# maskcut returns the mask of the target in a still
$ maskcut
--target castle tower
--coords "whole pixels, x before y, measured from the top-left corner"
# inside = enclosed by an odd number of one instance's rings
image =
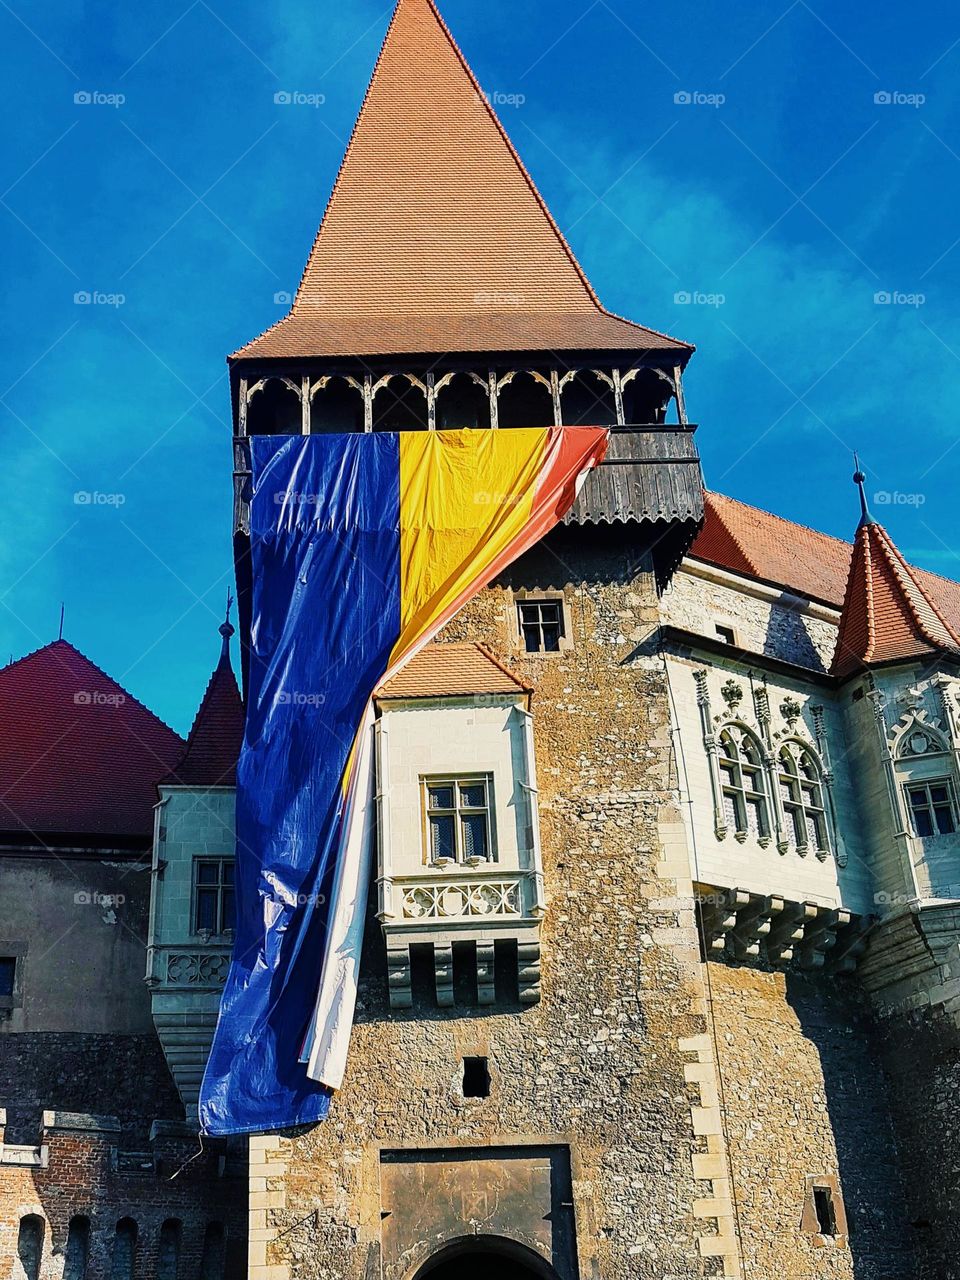
[[[665,668],[656,645],[657,595],[693,539],[704,513],[700,467],[681,391],[690,345],[608,313],[596,297],[431,0],[400,0],[290,314],[230,357],[236,428],[236,537],[242,639],[250,623],[246,457],[251,435],[609,424],[612,446],[564,524],[470,604],[377,697],[378,868],[368,916],[348,1074],[326,1121],[309,1132],[251,1138],[251,1275],[396,1280],[489,1273],[559,1278],[739,1274],[684,841],[672,764]]]

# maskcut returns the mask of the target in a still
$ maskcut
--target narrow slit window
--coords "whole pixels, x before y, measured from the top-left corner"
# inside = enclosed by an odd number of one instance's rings
[[[17,1246],[17,1254],[25,1280],[38,1280],[43,1256],[44,1228],[44,1221],[39,1215],[29,1214],[20,1219]]]
[[[13,956],[0,956],[0,1001],[5,1001],[9,1004],[13,999],[15,988],[17,958]]]
[[[831,1237],[836,1236],[837,1232],[836,1212],[831,1189],[824,1186],[813,1186],[813,1198],[819,1234]]]
[[[66,1246],[63,1276],[63,1280],[85,1280],[89,1258],[90,1234],[90,1221],[88,1217],[80,1215],[70,1219]]]

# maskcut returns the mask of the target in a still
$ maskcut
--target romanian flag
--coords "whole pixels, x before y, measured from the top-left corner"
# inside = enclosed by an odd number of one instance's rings
[[[331,1094],[342,1082],[353,1015],[373,842],[368,814],[371,785],[370,727],[373,692],[439,631],[458,609],[563,519],[587,473],[604,455],[608,433],[600,428],[553,428],[266,437],[252,439],[251,546],[253,589],[246,733],[238,768],[235,948],[199,1102],[202,1130],[210,1134],[258,1132],[318,1121],[327,1113]]]

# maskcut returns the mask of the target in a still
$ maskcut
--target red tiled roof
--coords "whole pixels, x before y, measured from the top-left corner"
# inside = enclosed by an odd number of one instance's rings
[[[960,656],[960,640],[926,594],[914,570],[909,567],[882,526],[865,519],[857,531],[832,669],[833,673],[842,677],[874,664],[927,655],[943,651]]]
[[[706,493],[706,520],[689,553],[692,557],[826,603],[840,609],[844,602],[854,545],[720,494]],[[909,571],[954,632],[960,633],[960,583],[917,568]]]
[[[487,647],[478,643],[430,643],[408,662],[402,670],[377,691],[377,698],[403,699],[449,697],[478,694],[530,694],[533,687],[503,665]]]
[[[572,349],[668,350],[683,362],[693,347],[608,313],[598,300],[432,1],[399,0],[333,191],[290,313],[235,354],[235,358]]]
[[[242,744],[244,731],[244,708],[229,656],[228,637],[225,637],[221,658],[211,677],[188,737],[186,749],[172,773],[161,780],[166,784],[189,786],[234,786],[236,782],[236,766]]]
[[[183,752],[184,740],[69,643],[60,639],[0,670],[0,831],[49,835],[59,833],[86,836],[151,839],[157,779],[170,769]]]

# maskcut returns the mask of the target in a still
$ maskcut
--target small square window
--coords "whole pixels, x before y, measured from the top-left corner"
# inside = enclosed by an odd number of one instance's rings
[[[563,647],[562,642],[565,637],[565,629],[563,603],[559,598],[552,600],[518,600],[518,616],[519,630],[525,651],[531,653],[544,653],[557,652]]]
[[[464,1098],[484,1098],[490,1095],[490,1077],[487,1057],[464,1057],[463,1062],[463,1075],[462,1086]]]
[[[957,825],[956,812],[951,784],[943,778],[927,782],[906,785],[906,791],[914,834],[919,838],[928,838],[956,833]]]
[[[813,1199],[819,1235],[832,1237],[837,1235],[837,1223],[832,1191],[828,1186],[813,1186]]]
[[[736,642],[736,636],[733,628],[725,625],[716,624],[715,629],[717,638],[725,644],[735,646]]]

